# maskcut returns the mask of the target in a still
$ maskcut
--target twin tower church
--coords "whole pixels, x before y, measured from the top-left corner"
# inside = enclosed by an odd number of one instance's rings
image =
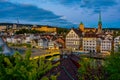
[[[94,28],[85,28],[84,24],[81,22],[79,26],[79,30],[86,33],[86,32],[90,32],[91,31],[97,34],[101,34],[102,32],[102,24],[101,17],[101,13],[99,13],[99,18],[98,25],[98,29]]]

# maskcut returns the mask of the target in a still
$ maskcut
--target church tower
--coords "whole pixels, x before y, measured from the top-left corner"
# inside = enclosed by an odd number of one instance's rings
[[[81,22],[79,26],[79,31],[80,29],[83,33],[84,31],[84,24]]]
[[[102,24],[101,17],[101,13],[99,13],[99,18],[98,25],[98,29],[97,33],[99,34],[102,33]]]

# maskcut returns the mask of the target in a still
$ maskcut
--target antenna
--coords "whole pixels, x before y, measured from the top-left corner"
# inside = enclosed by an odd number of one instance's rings
[[[17,24],[19,24],[19,18],[17,18]]]

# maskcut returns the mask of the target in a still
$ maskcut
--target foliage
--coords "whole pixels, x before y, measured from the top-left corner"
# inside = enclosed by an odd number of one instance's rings
[[[52,61],[48,61],[46,62],[44,58],[40,58],[35,60],[34,59],[30,60],[31,52],[31,50],[27,50],[29,51],[26,51],[25,56],[23,57],[18,53],[20,52],[16,52],[13,56],[6,56],[2,54],[0,54],[0,80],[17,80],[15,79],[20,80],[38,80],[42,78],[42,76],[52,68],[54,67],[51,62]],[[48,79],[43,79],[46,80]]]
[[[109,80],[120,80],[120,52],[113,52],[110,54],[111,55],[107,57],[104,62],[104,65],[98,66],[94,66],[93,64],[94,60],[89,59],[85,58],[87,59],[82,58],[82,60],[80,62],[81,67],[80,67],[78,71],[79,75],[79,79],[82,80],[88,80],[86,79],[95,80],[106,80],[104,79]],[[94,64],[97,65],[96,61]]]
[[[114,33],[114,35],[112,36],[116,37],[120,35],[120,30],[115,30]]]
[[[3,49],[0,45],[0,52],[4,51],[3,50]]]
[[[30,29],[22,29],[18,31],[17,30],[15,34],[19,34],[30,33],[34,34],[37,33],[44,33],[44,31],[30,30],[32,29],[28,30]]]
[[[47,77],[43,77],[41,80],[49,80]]]
[[[31,44],[29,44],[25,43],[21,44],[17,43],[19,44],[7,43],[11,46],[19,47],[26,46],[27,48],[31,48]]]
[[[66,28],[58,28],[57,30],[58,34],[63,34],[68,32],[70,30]]]
[[[53,80],[57,80],[57,76],[51,75],[50,79]]]
[[[78,73],[79,80],[89,80],[87,79],[92,80],[99,80],[103,79],[103,74],[104,72],[100,69],[102,69],[100,65],[99,67],[96,63],[96,60],[88,58],[82,58],[80,61],[80,65],[81,65],[78,71],[79,75]]]
[[[105,68],[106,72],[109,77],[108,76],[108,80],[120,80],[120,52],[115,52],[111,53],[111,55],[109,57],[108,56],[105,62]]]

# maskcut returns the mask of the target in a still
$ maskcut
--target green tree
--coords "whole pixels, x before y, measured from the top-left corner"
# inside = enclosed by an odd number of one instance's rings
[[[108,80],[120,80],[120,52],[113,52],[115,53],[110,53],[112,54],[108,57],[107,58],[105,62],[105,70],[108,76]]]
[[[52,80],[57,80],[57,76],[51,75],[50,78]]]
[[[96,60],[89,58],[82,58],[79,63],[80,64],[80,68],[78,70],[78,74],[79,80],[89,80],[87,79],[92,80],[102,80],[103,78],[103,74],[102,67],[97,65],[96,62],[97,64]]]
[[[17,80],[15,79],[20,80],[40,80],[46,72],[48,72],[52,67],[53,69],[54,65],[52,65],[51,61],[45,61],[45,59],[44,58],[34,59],[31,60],[30,58],[31,56],[31,50],[27,50],[25,53],[25,56],[20,56],[22,55],[18,52],[17,52],[12,56],[5,56],[4,54],[0,54],[0,80]]]
[[[49,80],[48,77],[45,76],[46,77],[44,77],[40,80]]]

